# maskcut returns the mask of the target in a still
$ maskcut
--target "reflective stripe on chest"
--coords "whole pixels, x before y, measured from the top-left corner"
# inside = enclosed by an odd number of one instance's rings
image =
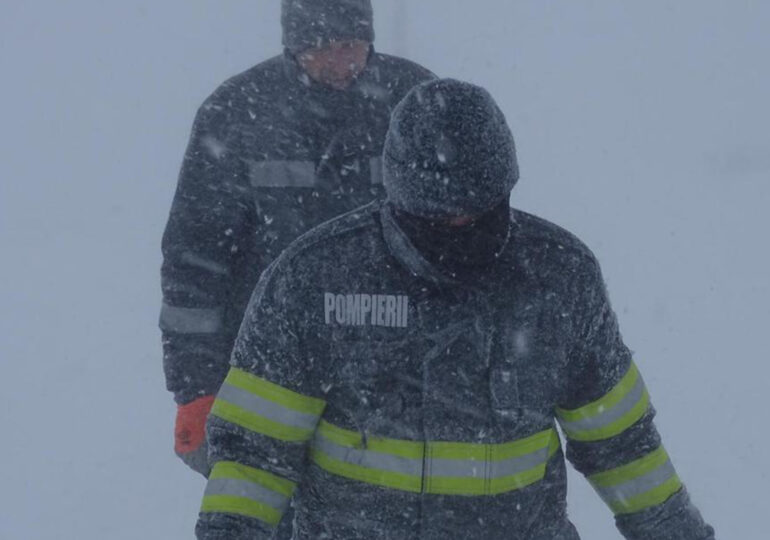
[[[315,186],[318,182],[316,163],[312,161],[294,160],[267,160],[263,161],[253,160],[247,160],[251,185],[258,188],[268,187],[289,188],[310,188]],[[369,180],[372,185],[381,185],[383,181],[382,162],[381,157],[362,158],[360,159],[368,159],[369,167]]]

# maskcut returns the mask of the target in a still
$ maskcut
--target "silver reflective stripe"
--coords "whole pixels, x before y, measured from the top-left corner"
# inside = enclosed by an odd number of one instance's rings
[[[212,273],[226,276],[230,273],[228,268],[221,264],[199,256],[191,252],[184,252],[181,256],[181,261],[191,266],[203,269]]]
[[[360,449],[351,448],[338,445],[317,433],[314,443],[314,447],[330,457],[339,461],[372,469],[421,477],[423,460],[406,458],[389,454]]]
[[[217,478],[208,480],[204,496],[218,495],[244,497],[269,506],[281,512],[285,511],[288,506],[289,499],[282,494],[266,488],[258,484],[244,480],[221,478]]]
[[[382,184],[384,172],[383,167],[383,160],[380,156],[376,157],[370,158],[370,171],[371,183],[374,185]]]
[[[164,303],[162,307],[160,318],[160,327],[163,331],[187,334],[212,334],[220,331],[223,324],[223,312],[222,308],[187,308],[172,306]]]
[[[428,476],[445,477],[484,478],[487,473],[487,462],[484,460],[459,460],[439,458],[430,458],[425,464]]]
[[[619,403],[595,416],[574,421],[561,421],[562,428],[569,434],[570,433],[595,430],[603,428],[621,418],[634,408],[634,406],[644,397],[645,386],[640,373],[634,387],[625,395]]]
[[[525,455],[498,461],[468,460],[455,460],[440,458],[432,458],[425,464],[429,469],[428,475],[439,477],[458,477],[477,478],[481,477],[494,478],[501,478],[526,472],[546,463],[548,459],[548,448],[546,447]]]
[[[665,463],[656,469],[646,474],[629,481],[610,487],[596,487],[597,491],[604,501],[609,504],[613,502],[626,500],[649,491],[656,488],[675,476],[676,472],[671,460],[667,460]]]
[[[227,383],[224,383],[217,394],[217,399],[222,400],[236,406],[280,424],[303,429],[314,430],[319,420],[319,416],[293,410],[285,407]]]
[[[547,446],[526,455],[493,462],[491,462],[490,467],[489,478],[499,478],[516,475],[531,470],[548,462],[549,451],[549,447]]]
[[[251,186],[258,187],[313,187],[316,183],[315,164],[309,161],[249,161]]]
[[[548,446],[525,455],[498,461],[451,459],[428,457],[425,461],[426,475],[432,477],[481,478],[502,478],[526,472],[546,463],[548,459]],[[319,450],[330,457],[342,462],[378,470],[409,475],[418,477],[422,476],[423,460],[406,458],[385,453],[362,449],[356,449],[338,445],[317,433],[314,445]]]

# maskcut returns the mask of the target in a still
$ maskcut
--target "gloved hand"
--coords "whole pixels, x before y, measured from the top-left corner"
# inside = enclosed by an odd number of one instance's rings
[[[189,467],[208,478],[210,470],[207,457],[207,449],[205,429],[206,420],[215,400],[215,396],[205,396],[183,405],[178,405],[174,434],[175,438],[175,452]]]

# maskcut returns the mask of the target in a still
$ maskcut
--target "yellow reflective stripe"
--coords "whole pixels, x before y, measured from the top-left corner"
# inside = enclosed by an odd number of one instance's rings
[[[429,443],[431,458],[463,460],[483,460],[498,461],[522,456],[538,450],[550,444],[552,436],[556,434],[553,429],[549,429],[520,440],[497,444],[485,444],[437,441]]]
[[[506,477],[490,479],[487,494],[492,495],[496,495],[523,488],[533,484],[543,479],[545,475],[546,467],[546,462],[541,465],[528,471],[523,472],[519,474]]]
[[[366,438],[366,450],[394,455],[401,457],[413,459],[423,459],[424,442],[393,439],[375,436],[371,436]],[[318,425],[318,434],[339,445],[359,449],[364,449],[363,439],[360,432],[349,430],[338,427],[323,420]]]
[[[595,474],[588,477],[589,481],[596,487],[609,487],[632,480],[650,472],[665,464],[669,460],[669,456],[662,446],[656,450],[637,460],[611,470]]]
[[[615,387],[602,397],[595,401],[577,409],[569,410],[557,408],[556,411],[562,421],[572,422],[596,416],[613,407],[621,401],[635,385],[639,376],[639,371],[634,362],[632,362],[627,373]]]
[[[523,439],[507,443],[493,444],[479,444],[473,443],[433,441],[428,443],[432,457],[445,459],[486,460],[498,461],[521,456],[535,451],[549,445],[549,457],[555,453],[559,446],[558,434],[552,428]],[[366,450],[390,454],[407,458],[422,459],[425,446],[424,442],[384,438],[375,436],[369,436],[366,441]],[[360,449],[364,448],[363,438],[359,432],[340,428],[321,419],[318,428],[318,433],[324,437],[339,445]]]
[[[421,492],[422,481],[420,477],[400,473],[369,468],[335,459],[316,448],[311,448],[311,459],[319,466],[330,473],[371,484],[417,493]]]
[[[440,459],[460,460],[481,461],[487,460],[489,456],[489,452],[486,445],[480,444],[457,442],[429,441],[427,450],[433,458]]]
[[[548,457],[549,459],[553,457],[561,447],[560,440],[558,434],[555,429],[551,429],[551,437],[549,443],[549,450]]]
[[[358,431],[347,430],[331,424],[324,420],[320,420],[318,427],[317,432],[337,444],[354,448],[363,448],[363,439],[361,435]]]
[[[220,461],[215,464],[209,476],[209,480],[216,479],[227,479],[244,480],[261,485],[271,490],[281,494],[287,497],[291,497],[296,487],[296,483],[263,470],[258,469],[234,462]]]
[[[654,451],[632,462],[616,468],[589,476],[588,479],[612,510],[617,514],[637,512],[664,502],[672,495],[682,488],[682,484],[673,467],[667,453],[662,446]]]
[[[311,438],[314,430],[312,417],[320,417],[325,407],[325,401],[291,391],[238,368],[231,368],[222,387],[221,395],[215,401],[211,414],[249,430],[284,441],[293,442],[304,442]],[[256,397],[249,398],[249,394]]]
[[[325,400],[303,395],[287,389],[238,368],[232,367],[225,380],[226,383],[298,412],[320,416],[325,408]]]
[[[216,463],[211,472],[201,506],[201,513],[223,513],[240,515],[255,518],[274,526],[279,523],[286,506],[296,487],[295,483],[265,471],[234,462],[221,461]]]
[[[510,476],[495,478],[440,477],[430,476],[425,478],[425,492],[432,494],[455,495],[496,495],[523,488],[542,480],[545,474],[546,464],[544,463],[532,469]]]
[[[216,399],[211,411],[211,415],[218,417],[226,421],[237,425],[249,430],[255,432],[280,440],[288,442],[302,442],[310,440],[313,434],[313,430],[294,427],[281,424],[222,400]]]
[[[567,432],[568,438],[578,441],[593,441],[604,440],[618,435],[633,425],[643,417],[650,405],[650,397],[648,391],[644,389],[642,397],[625,415],[611,423],[601,428],[583,431],[573,431]]]
[[[269,506],[245,497],[241,497],[229,495],[212,495],[203,497],[200,513],[223,513],[234,514],[254,518],[275,526],[280,522],[283,513]]]
[[[634,513],[663,503],[676,493],[681,490],[683,486],[681,481],[678,476],[674,476],[659,486],[649,491],[628,499],[613,501],[610,505],[611,510],[616,514],[621,514]]]
[[[628,371],[618,384],[603,397],[583,407],[574,410],[556,409],[557,416],[566,435],[571,439],[578,441],[594,441],[607,439],[620,434],[642,418],[647,411],[650,403],[650,398],[641,376],[635,364],[631,363]]]

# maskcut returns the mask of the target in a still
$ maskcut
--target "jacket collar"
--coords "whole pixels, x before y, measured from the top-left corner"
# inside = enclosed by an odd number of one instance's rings
[[[507,241],[498,261],[494,262],[488,270],[480,270],[478,283],[474,284],[451,277],[429,262],[413,244],[406,234],[399,226],[393,214],[393,210],[387,202],[381,202],[379,214],[385,241],[391,254],[411,273],[438,286],[451,287],[463,286],[484,289],[483,285],[497,282],[501,272],[506,273],[505,269],[515,269],[519,272],[523,271],[517,259],[514,249],[519,233],[519,225],[515,218],[515,213],[512,209],[511,219]]]
[[[408,270],[414,275],[424,279],[436,285],[453,286],[460,285],[459,281],[447,276],[423,257],[400,227],[394,218],[392,208],[386,203],[381,203],[379,212],[384,238],[390,252]]]

